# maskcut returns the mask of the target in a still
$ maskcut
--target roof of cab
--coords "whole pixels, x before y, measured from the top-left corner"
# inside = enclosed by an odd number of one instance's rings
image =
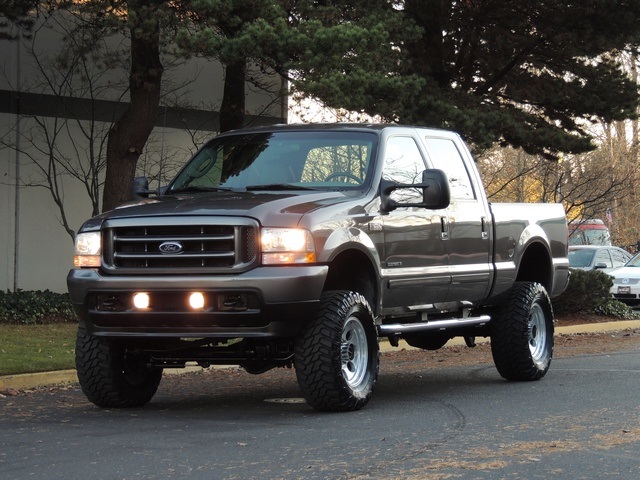
[[[220,134],[220,136],[248,133],[259,133],[283,131],[312,131],[333,130],[356,131],[370,131],[379,132],[386,129],[418,129],[451,134],[452,132],[445,130],[435,128],[385,123],[345,123],[340,122],[336,123],[314,123],[278,124],[232,130]]]

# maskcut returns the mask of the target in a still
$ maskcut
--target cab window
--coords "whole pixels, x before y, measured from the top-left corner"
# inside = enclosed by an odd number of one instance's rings
[[[472,199],[476,198],[470,177],[463,160],[455,144],[452,140],[440,138],[426,138],[425,140],[429,148],[432,162],[435,168],[443,170],[447,174],[450,186],[451,197],[459,200]]]
[[[401,184],[413,184],[421,182],[422,174],[426,167],[423,159],[415,140],[410,137],[397,136],[389,138],[386,146],[383,173],[383,178]],[[391,198],[397,202],[406,203],[418,203],[422,201],[422,192],[418,189],[404,188],[396,190],[391,193]]]

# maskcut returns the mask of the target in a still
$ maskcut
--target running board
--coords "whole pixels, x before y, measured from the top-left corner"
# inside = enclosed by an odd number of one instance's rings
[[[399,324],[378,325],[378,331],[380,336],[400,335],[406,333],[424,331],[445,330],[453,328],[475,326],[485,326],[492,318],[487,315],[482,315],[477,317],[468,317],[456,319],[437,320],[426,322]]]

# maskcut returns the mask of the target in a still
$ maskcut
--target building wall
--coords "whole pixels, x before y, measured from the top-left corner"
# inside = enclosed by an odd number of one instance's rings
[[[45,124],[48,133],[59,132],[54,144],[56,154],[85,164],[89,142],[81,132],[96,118],[94,125],[103,131],[96,140],[103,138],[112,122],[126,107],[126,96],[118,85],[122,85],[121,71],[106,72],[100,79],[100,96],[93,102],[82,88],[60,91],[58,95],[44,86],[30,50],[41,45],[40,52],[44,59],[63,48],[60,32],[44,30],[35,40],[23,40],[21,44],[0,40],[0,135],[3,140],[0,146],[0,290],[39,290],[66,291],[66,276],[72,264],[73,250],[72,238],[62,225],[61,214],[48,189],[38,185],[44,183],[45,174],[38,164],[46,168],[49,150],[43,136]],[[138,163],[138,172],[151,177],[151,189],[166,183],[176,169],[183,164],[202,142],[215,134],[219,124],[218,107],[221,100],[224,71],[218,62],[205,59],[194,59],[174,65],[167,58],[163,84],[164,95],[156,127]],[[280,77],[272,76],[269,80],[269,92],[247,87],[247,124],[286,122],[286,97],[282,96],[284,86]],[[68,225],[75,232],[91,214],[91,203],[84,183],[63,172],[58,172],[54,179],[59,183]],[[125,39],[110,39],[115,44],[120,46]],[[59,128],[67,119],[67,127]]]
[[[25,151],[20,157],[18,196],[16,205],[15,167],[16,152],[7,148],[0,151],[0,177],[12,180],[0,183],[0,275],[0,289],[4,291],[16,288],[26,290],[50,290],[63,293],[66,289],[65,277],[72,265],[73,251],[73,240],[61,224],[61,214],[53,200],[50,191],[46,188],[21,185],[41,182],[42,174],[27,157],[27,152],[33,153],[34,148],[24,144]],[[57,179],[60,183],[69,227],[75,231],[91,216],[91,203],[84,184],[68,175],[59,175]],[[184,163],[189,157],[189,152],[195,149],[189,134],[182,130],[157,128],[150,143],[157,148],[164,142],[166,152],[173,152],[175,164]],[[71,139],[67,138],[59,140],[61,150],[72,151]],[[1,114],[3,127],[12,120],[10,115]],[[23,118],[21,128],[28,129],[32,121]],[[148,173],[153,173],[157,165],[152,164]],[[18,233],[16,237],[16,219],[18,224]],[[16,244],[18,255],[15,260]]]
[[[14,223],[15,196],[11,178],[14,174],[13,170],[15,162],[12,158],[12,151],[3,148],[0,152],[0,288],[3,292],[13,284],[14,232]],[[11,123],[7,115],[0,115],[0,131],[11,133],[9,127]]]

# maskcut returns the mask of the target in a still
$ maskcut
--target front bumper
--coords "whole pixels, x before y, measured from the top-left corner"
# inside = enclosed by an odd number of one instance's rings
[[[640,287],[638,284],[630,285],[622,285],[614,284],[610,291],[613,298],[628,305],[635,306],[640,304]]]
[[[292,266],[288,267],[263,267],[233,276],[215,275],[171,276],[167,275],[145,276],[125,276],[105,275],[94,269],[70,270],[67,280],[71,301],[81,322],[92,335],[122,337],[230,338],[241,337],[294,337],[316,311],[328,271],[328,266]],[[192,310],[185,300],[191,292],[202,292],[207,300],[204,309]],[[145,292],[152,298],[149,308],[141,309],[134,307],[132,299],[135,292]],[[240,299],[234,304],[232,299]]]

